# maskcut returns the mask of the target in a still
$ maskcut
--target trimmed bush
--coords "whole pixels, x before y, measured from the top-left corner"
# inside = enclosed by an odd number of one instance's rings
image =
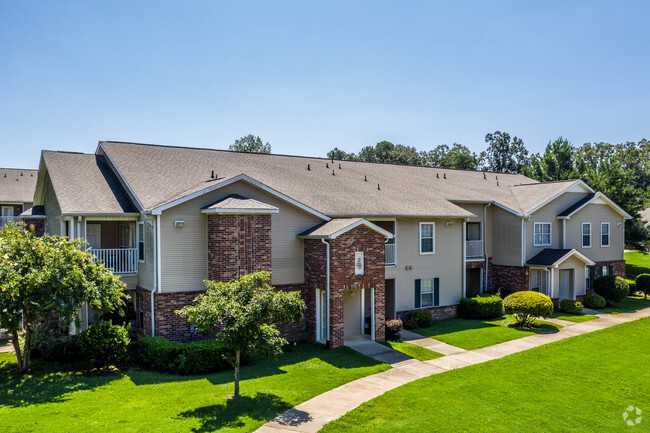
[[[637,291],[637,287],[636,282],[637,281],[633,280],[626,279],[625,281],[627,282],[629,290],[628,291],[628,295],[632,295],[636,293]]]
[[[636,291],[643,293],[645,298],[647,299],[647,296],[650,295],[650,274],[641,274],[639,275],[638,275],[635,282],[636,286]]]
[[[612,302],[619,302],[629,294],[629,288],[627,282],[619,276],[607,276],[595,278],[593,287],[595,293],[605,298],[608,305]]]
[[[408,312],[407,319],[405,326],[408,329],[421,328],[425,328],[431,326],[433,319],[431,312],[427,310],[412,310]]]
[[[506,314],[513,314],[519,326],[531,326],[536,317],[548,317],[553,313],[554,309],[552,300],[547,296],[541,293],[532,291],[520,291],[507,296],[503,301],[503,306]]]
[[[398,341],[401,339],[400,332],[403,328],[403,322],[399,319],[395,319],[393,320],[389,320],[385,322],[385,337],[387,341]]]
[[[584,305],[589,308],[597,308],[595,309],[603,308],[605,307],[607,303],[606,299],[599,295],[593,294],[586,296],[584,300]]]
[[[469,298],[462,298],[459,304],[458,313],[460,317],[470,319],[487,319],[500,317],[503,313],[503,301],[500,296],[496,295],[484,296],[486,295]]]
[[[581,314],[583,308],[583,304],[581,302],[568,299],[562,299],[560,302],[560,310],[566,313],[571,314]]]
[[[150,337],[139,340],[142,351],[142,361],[145,368],[157,371],[184,375],[216,372],[231,368],[228,359],[228,351],[215,340],[207,340],[189,343],[172,342],[160,337]]]
[[[96,368],[108,369],[111,366],[122,368],[126,366],[127,356],[127,347],[129,343],[128,331],[129,325],[126,327],[114,325],[109,321],[107,322],[101,322],[90,325],[88,329],[82,332],[79,337],[82,353],[88,357],[92,366]]]

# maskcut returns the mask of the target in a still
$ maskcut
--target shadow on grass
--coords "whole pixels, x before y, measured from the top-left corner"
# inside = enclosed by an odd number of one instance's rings
[[[218,431],[223,428],[245,427],[245,418],[250,418],[259,421],[267,421],[291,408],[291,404],[284,402],[279,396],[263,393],[259,393],[254,397],[243,396],[236,399],[229,399],[225,403],[207,406],[180,413],[178,416],[182,418],[196,418],[201,424],[192,431],[199,433]],[[302,412],[287,416],[286,425],[296,425],[310,419],[308,414]]]
[[[604,308],[598,309],[594,309],[601,313],[616,314],[634,311],[641,309],[650,307],[650,299],[644,299],[644,295],[632,295],[625,298],[619,302],[610,304],[610,305]]]
[[[455,333],[460,331],[473,330],[477,329],[497,327],[501,326],[497,322],[505,319],[505,317],[494,319],[486,320],[454,318],[438,320],[434,321],[430,327],[424,328],[418,328],[411,330],[414,332],[429,337],[433,337]]]

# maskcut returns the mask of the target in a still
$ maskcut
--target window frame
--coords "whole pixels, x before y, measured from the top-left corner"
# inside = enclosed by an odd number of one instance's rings
[[[146,254],[145,233],[145,225],[144,221],[138,221],[137,235],[138,261],[140,263],[145,263]],[[142,255],[139,254],[142,249]],[[142,248],[139,246],[142,245]]]
[[[436,237],[435,222],[419,222],[419,255],[430,255],[435,254],[436,247],[435,242]],[[432,225],[432,235],[430,238],[432,241],[432,251],[423,251],[422,246],[422,242],[423,238],[422,233],[422,225]],[[428,237],[423,239],[430,239]]]
[[[429,308],[435,306],[435,282],[433,277],[431,278],[424,278],[420,279],[420,308]],[[426,293],[431,295],[431,305],[425,305],[423,301],[423,297]],[[431,290],[427,292],[423,291],[425,281],[430,281],[431,285]]]
[[[611,226],[610,222],[601,222],[600,235],[600,246],[603,247],[610,247],[611,243]],[[603,233],[603,227],[607,225],[607,244],[603,244],[603,236],[605,236]]]
[[[582,222],[581,225],[581,247],[584,248],[591,248],[592,246],[592,237],[591,222]],[[588,237],[589,235],[589,245],[585,245],[584,242],[585,236],[584,231],[584,227],[586,226],[590,227],[589,228],[589,232]]]
[[[550,296],[550,292],[549,271],[545,269],[536,268],[531,269],[530,284],[530,290]],[[533,287],[533,279],[532,275],[533,273],[537,274],[538,287]],[[544,291],[541,289],[544,288]]]
[[[534,222],[533,235],[533,246],[552,246],[552,226],[551,222]],[[537,237],[536,228],[539,226],[543,226],[548,224],[549,230],[548,234],[549,238],[549,242],[547,243],[542,243],[544,242],[538,243],[537,241]],[[541,232],[540,233],[540,237],[545,235],[545,233]],[[542,237],[542,241],[543,241],[543,237]]]

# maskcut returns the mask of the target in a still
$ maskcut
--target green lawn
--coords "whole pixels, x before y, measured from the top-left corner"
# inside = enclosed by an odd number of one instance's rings
[[[477,320],[454,318],[434,321],[433,325],[427,328],[418,328],[411,331],[425,336],[434,338],[454,346],[468,350],[472,350],[524,337],[538,333],[554,331],[561,327],[547,322],[537,321],[539,327],[530,329],[521,329],[512,326],[514,319],[509,315],[498,319],[488,320]]]
[[[366,403],[324,428],[325,432],[525,432],[613,432],[650,431],[650,394],[647,389],[650,382],[650,319],[644,319],[550,344],[492,361],[428,377],[400,387]],[[628,406],[636,406],[644,412],[641,424],[631,427],[624,423],[622,415]]]
[[[635,251],[631,252],[627,252],[623,255],[626,262],[626,271],[628,279],[635,280],[638,275],[642,273],[650,273],[650,253],[647,253],[639,251]]]
[[[32,375],[20,376],[14,374],[15,362],[12,354],[0,354],[0,432],[208,432],[212,431],[235,432],[252,431],[268,420],[301,402],[352,380],[391,368],[348,348],[326,350],[315,344],[302,344],[273,361],[257,360],[251,365],[242,368],[241,398],[236,400],[228,399],[233,392],[233,371],[228,371],[211,375],[183,377],[136,370],[109,376],[86,376],[75,370],[59,372],[50,364],[35,361]]]
[[[570,314],[559,311],[554,311],[550,318],[553,318],[573,322],[577,323],[581,323],[599,318],[597,316],[589,314]]]
[[[420,361],[424,361],[442,357],[443,355],[434,351],[425,348],[408,342],[402,341],[394,342],[396,341],[386,341],[385,345],[410,357],[416,359]]]
[[[617,303],[613,303],[611,306],[595,310],[603,313],[616,314],[629,311],[638,310],[638,309],[650,307],[650,299],[644,299],[644,295],[636,295],[636,294],[627,297]]]

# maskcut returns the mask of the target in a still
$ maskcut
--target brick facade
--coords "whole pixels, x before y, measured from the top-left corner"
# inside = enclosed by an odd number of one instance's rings
[[[35,236],[41,237],[45,235],[45,218],[35,218],[33,219],[24,219],[25,226],[29,231],[33,230]]]
[[[421,308],[423,310],[430,311],[434,319],[437,320],[450,318],[457,317],[457,311],[458,305],[450,305],[446,306],[431,307]],[[401,319],[404,323],[407,321],[407,317],[410,310],[406,310],[404,311],[398,311],[397,314],[398,318]]]
[[[519,291],[528,289],[529,283],[527,272],[527,267],[517,266],[492,265],[489,274],[489,282],[492,292],[500,292],[504,296]]]
[[[613,268],[613,275],[620,276],[626,279],[626,267],[624,259],[619,261],[610,261],[596,262],[595,267],[596,271],[595,276],[597,278],[601,276],[601,267],[603,266],[607,267],[612,266]]]
[[[271,215],[265,214],[230,214],[222,215],[210,214],[208,218],[208,279],[216,281],[229,281],[238,277],[258,271],[271,271]]]

